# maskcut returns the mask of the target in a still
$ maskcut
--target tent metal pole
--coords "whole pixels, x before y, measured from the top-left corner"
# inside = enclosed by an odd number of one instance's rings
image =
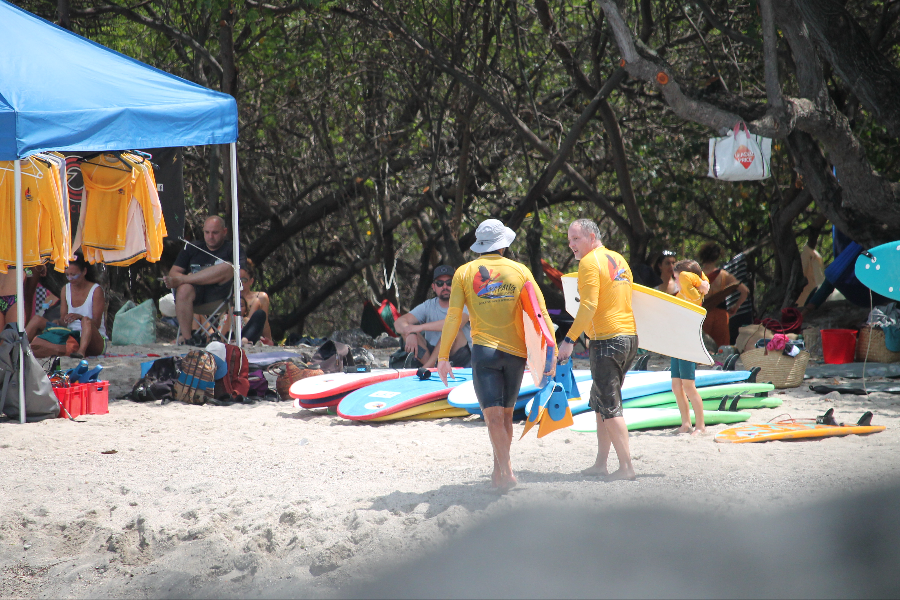
[[[21,161],[17,158],[14,162],[15,221],[16,241],[16,292],[17,330],[21,339],[24,335],[25,308],[24,287],[24,257],[22,236],[23,232],[22,217],[22,180]],[[20,423],[26,423],[25,393],[24,386],[25,379],[24,374],[24,344],[19,343],[19,383],[18,388]]]
[[[239,229],[238,206],[237,165],[236,142],[231,142],[230,147],[230,160],[232,211],[232,234],[234,277],[234,296],[235,300],[234,307],[234,330],[236,334],[235,346],[241,347],[242,340],[241,298]]]

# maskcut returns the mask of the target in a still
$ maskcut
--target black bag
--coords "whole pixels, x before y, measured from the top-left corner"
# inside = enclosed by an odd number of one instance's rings
[[[142,379],[137,381],[131,392],[130,399],[137,402],[146,402],[160,400],[168,401],[174,399],[173,390],[180,369],[181,357],[164,357],[156,360]]]
[[[317,349],[308,366],[311,369],[319,369],[325,373],[337,373],[342,372],[345,366],[352,366],[355,364],[349,345],[339,342],[328,340]]]
[[[394,369],[398,369],[409,368],[409,364],[415,359],[402,347],[390,355],[389,360],[389,368]]]

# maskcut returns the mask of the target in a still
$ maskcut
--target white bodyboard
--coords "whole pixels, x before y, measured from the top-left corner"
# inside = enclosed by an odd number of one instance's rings
[[[633,284],[632,305],[640,348],[650,351],[703,365],[713,365],[714,361],[703,342],[702,325],[705,319],[706,311],[702,308],[675,297],[641,285]],[[566,311],[574,317],[580,305],[577,274],[567,274],[562,277]]]

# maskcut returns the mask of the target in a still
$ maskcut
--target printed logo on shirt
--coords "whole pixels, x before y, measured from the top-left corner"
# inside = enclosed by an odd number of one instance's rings
[[[495,274],[492,270],[481,264],[473,282],[473,288],[476,294],[480,298],[489,299],[512,298],[518,289],[512,284],[507,284],[501,280],[499,274]]]
[[[125,195],[125,192],[124,188],[119,188],[118,190],[118,194],[123,195]]]
[[[28,201],[34,200],[33,199],[33,197],[30,191],[30,187],[26,188],[24,194],[24,198]]]
[[[610,281],[623,281],[627,282],[629,280],[624,276],[626,269],[624,268],[620,268],[618,264],[613,257],[606,253],[606,257],[608,262]]]

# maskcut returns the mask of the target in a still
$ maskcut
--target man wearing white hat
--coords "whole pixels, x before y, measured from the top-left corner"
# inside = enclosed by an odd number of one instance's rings
[[[520,292],[527,281],[532,281],[545,321],[550,322],[543,297],[529,269],[520,263],[504,258],[503,254],[515,238],[515,233],[496,219],[487,219],[476,229],[476,242],[470,248],[481,257],[458,268],[453,276],[449,306],[443,328],[438,359],[438,373],[446,385],[448,375],[452,376],[449,354],[461,323],[463,308],[467,308],[471,325],[473,384],[488,430],[494,454],[493,486],[504,492],[518,483],[511,468],[510,451],[513,430],[512,417],[527,359]]]

